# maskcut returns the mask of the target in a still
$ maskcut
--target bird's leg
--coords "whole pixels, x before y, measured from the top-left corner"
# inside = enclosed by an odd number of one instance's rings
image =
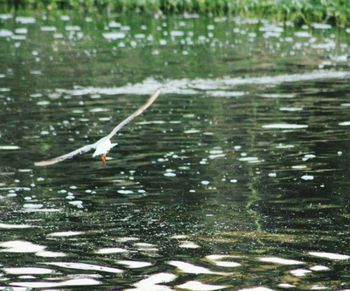
[[[105,167],[106,163],[106,154],[102,154],[101,157],[102,163]]]

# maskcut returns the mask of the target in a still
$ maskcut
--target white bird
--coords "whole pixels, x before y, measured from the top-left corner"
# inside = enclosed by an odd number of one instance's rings
[[[106,155],[111,149],[118,144],[111,143],[111,138],[120,130],[131,121],[142,113],[156,100],[160,93],[160,91],[158,88],[149,98],[145,104],[132,114],[117,125],[107,136],[103,137],[96,142],[95,143],[86,145],[71,152],[58,157],[47,160],[33,163],[36,166],[46,166],[55,164],[74,157],[74,156],[78,155],[94,150],[93,157],[101,155],[101,159],[104,166],[106,163]]]

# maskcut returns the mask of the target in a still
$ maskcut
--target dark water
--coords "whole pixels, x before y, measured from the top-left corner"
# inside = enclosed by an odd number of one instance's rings
[[[264,21],[200,17],[193,15],[172,18],[131,16],[122,17],[33,15],[25,17],[2,14],[0,18],[0,242],[0,286],[24,291],[26,287],[61,290],[79,289],[84,290],[271,290],[290,288],[301,290],[345,290],[350,287],[349,190],[350,104],[349,31],[316,24],[301,28]],[[118,147],[111,152],[106,166],[89,154],[46,168],[35,168],[33,162],[65,153],[100,138],[140,105],[159,86],[163,93],[152,107],[117,136]]]

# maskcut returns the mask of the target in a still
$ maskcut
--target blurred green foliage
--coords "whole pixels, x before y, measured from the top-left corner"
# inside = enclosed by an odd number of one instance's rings
[[[281,21],[292,21],[296,23],[325,22],[341,26],[348,24],[350,17],[350,0],[3,0],[1,5],[4,10],[21,9],[66,10],[71,9],[86,12],[126,12],[135,11],[146,12],[181,13],[185,12],[192,13],[211,13],[215,15],[222,15],[226,14],[257,18],[269,18]]]

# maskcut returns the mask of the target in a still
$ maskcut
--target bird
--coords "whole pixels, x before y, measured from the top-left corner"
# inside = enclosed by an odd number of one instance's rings
[[[160,93],[160,89],[157,89],[148,99],[145,104],[113,128],[113,130],[107,135],[98,140],[97,142],[83,146],[73,151],[63,155],[47,160],[36,162],[35,161],[34,165],[39,167],[52,165],[85,153],[90,151],[95,150],[92,157],[101,156],[102,164],[106,166],[107,156],[108,152],[118,144],[111,142],[111,138],[125,126],[135,118],[144,112],[147,108],[151,106],[153,102],[157,99]]]

